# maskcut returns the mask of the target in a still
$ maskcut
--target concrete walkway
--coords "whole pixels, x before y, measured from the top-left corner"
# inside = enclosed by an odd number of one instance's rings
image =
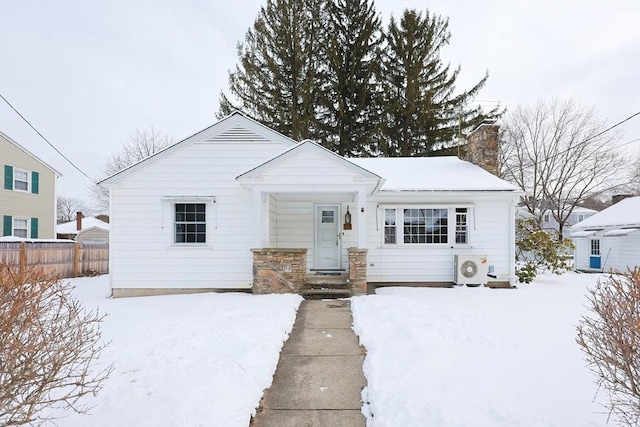
[[[310,426],[354,427],[365,426],[365,419],[361,412],[361,391],[366,384],[362,369],[364,357],[359,346],[357,337],[352,330],[352,319],[349,300],[304,300],[299,308],[295,324],[288,340],[283,347],[271,387],[266,391],[256,416],[251,423],[251,427],[295,427]]]

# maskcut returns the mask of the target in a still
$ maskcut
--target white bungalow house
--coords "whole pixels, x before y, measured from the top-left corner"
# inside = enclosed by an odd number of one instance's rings
[[[299,292],[318,275],[331,279],[335,274],[353,294],[367,292],[367,285],[481,283],[489,281],[507,286],[513,283],[515,266],[514,217],[520,190],[478,166],[455,157],[346,159],[310,141],[296,142],[238,113],[234,113],[208,128],[102,181],[110,193],[110,267],[113,296],[126,296],[210,291],[243,290],[258,292]],[[484,130],[498,134],[496,125],[482,125],[475,131],[485,143]]]
[[[570,227],[596,214],[598,211],[584,207],[576,206],[570,213],[565,222],[563,230],[563,237],[567,238],[571,238]],[[541,226],[543,230],[551,233],[557,235],[559,228],[559,224],[550,210],[544,210],[541,216]],[[566,215],[564,212],[562,216]]]
[[[627,271],[627,268],[640,267],[640,197],[632,197],[620,201],[606,209],[574,225],[571,229],[571,235],[575,245],[575,267],[577,270],[607,272],[612,270]]]

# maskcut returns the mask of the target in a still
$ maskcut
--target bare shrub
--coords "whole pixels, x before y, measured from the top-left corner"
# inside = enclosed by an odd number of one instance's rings
[[[611,274],[606,280],[598,282],[597,286],[588,292],[589,308],[594,315],[583,316],[577,328],[578,332],[577,342],[585,354],[589,367],[596,376],[598,385],[609,393],[609,401],[606,405],[611,414],[615,414],[621,425],[637,426],[640,422],[640,269],[636,268],[624,274]]]
[[[26,270],[14,269],[0,262],[0,426],[10,426],[27,424],[41,424],[51,418],[45,410],[60,409],[86,413],[90,408],[80,399],[86,395],[96,395],[113,369],[112,365],[99,369],[97,362],[100,352],[107,345],[101,341],[100,323],[105,317],[99,313],[85,310],[81,303],[71,296],[71,285],[41,268],[34,268]]]

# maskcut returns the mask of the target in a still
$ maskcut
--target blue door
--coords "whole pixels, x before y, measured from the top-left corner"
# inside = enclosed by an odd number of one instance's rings
[[[590,256],[589,269],[596,269],[600,270],[601,268],[600,239],[590,239]]]

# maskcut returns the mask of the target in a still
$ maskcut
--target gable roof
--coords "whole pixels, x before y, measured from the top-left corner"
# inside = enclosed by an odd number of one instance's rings
[[[61,173],[45,162],[37,156],[32,153],[10,137],[1,131],[0,132],[0,137],[1,137],[21,150],[38,162],[48,169],[52,171],[57,177],[61,177],[62,175]]]
[[[272,141],[279,142],[287,146],[296,146],[297,142],[281,134],[244,115],[243,113],[236,111],[205,129],[194,134],[189,137],[170,146],[100,181],[98,185],[109,185],[120,181],[125,178],[134,174],[147,166],[171,155],[176,152],[181,150],[196,142],[227,142],[252,141]]]
[[[267,161],[240,175],[235,179],[242,180],[256,177],[268,171],[276,168],[287,161],[305,152],[313,152],[345,168],[358,175],[375,180],[380,180],[382,177],[374,173],[325,148],[311,140],[305,140],[293,147]]]
[[[507,191],[520,192],[519,188],[501,179],[478,166],[453,156],[445,156],[441,157],[407,157],[385,158],[352,158],[348,160],[386,179],[380,191]]]
[[[97,228],[109,232],[109,223],[104,222],[94,217],[87,217],[82,219],[82,230],[77,230],[77,224],[76,220],[65,223],[59,224],[56,227],[56,234],[76,234],[81,231],[85,231],[91,228]]]
[[[601,228],[615,226],[621,226],[640,227],[640,197],[632,197],[624,199],[617,203],[572,226],[571,229],[597,228]]]

